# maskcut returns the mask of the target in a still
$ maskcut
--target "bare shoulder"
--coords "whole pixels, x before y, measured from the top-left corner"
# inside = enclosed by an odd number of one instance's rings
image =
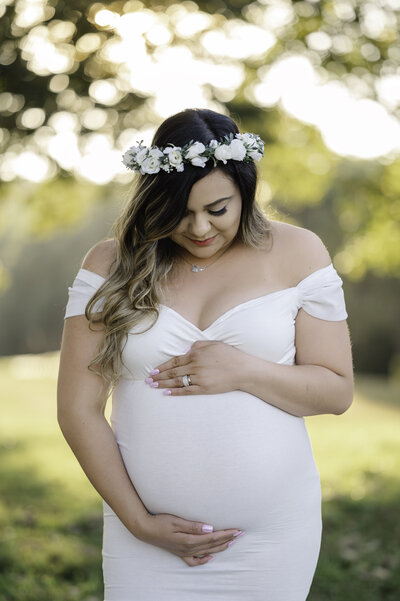
[[[290,280],[294,282],[295,284],[317,270],[327,266],[332,262],[330,255],[325,245],[319,236],[311,230],[283,222],[271,221],[276,256],[278,260],[284,268]]]
[[[86,254],[82,262],[81,268],[94,272],[105,278],[110,274],[111,268],[116,258],[117,250],[117,243],[115,239],[111,238],[99,242],[92,246]]]

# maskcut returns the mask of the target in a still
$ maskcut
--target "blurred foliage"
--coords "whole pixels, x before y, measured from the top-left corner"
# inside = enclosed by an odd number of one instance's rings
[[[400,159],[388,165],[368,162],[360,162],[356,165],[343,165],[340,173],[336,180],[335,195],[337,201],[335,209],[344,232],[343,251],[338,259],[338,267],[360,279],[368,269],[377,274],[400,276],[400,255],[399,251],[400,237]]]
[[[13,231],[8,239],[6,232],[0,240],[0,254],[4,257],[9,285],[0,296],[0,312],[2,326],[0,330],[0,355],[5,355],[30,352],[34,353],[58,349],[60,345],[67,291],[67,285],[71,285],[83,257],[91,246],[105,237],[120,208],[119,204],[104,197],[103,202],[97,202],[89,208],[80,209],[84,215],[79,223],[79,227],[75,224],[59,226],[57,238],[49,234],[46,226],[48,220],[45,214],[43,221],[36,222],[37,214],[33,213],[35,220],[26,227],[35,226],[37,235],[30,239],[23,234],[21,240],[15,240]],[[86,195],[82,192],[82,206],[89,197],[101,198],[107,188],[88,184]],[[79,191],[75,189],[78,204],[80,199]],[[117,196],[115,186],[112,193]],[[70,191],[74,190],[72,183]]]
[[[4,241],[10,233],[9,228],[10,224],[14,224],[12,235],[17,235],[23,239],[27,239],[32,235],[37,238],[53,237],[55,232],[62,226],[67,228],[73,226],[82,221],[95,202],[100,204],[105,190],[89,182],[80,182],[70,177],[64,177],[51,180],[36,185],[29,182],[15,182],[0,186],[2,209],[0,216],[0,236]]]
[[[113,24],[113,18],[144,16],[169,33],[162,43],[155,40],[144,24],[142,33],[133,33],[129,43],[140,41],[147,56],[156,62],[165,48],[185,47],[194,59],[200,59],[210,66],[229,66],[244,71],[244,78],[232,92],[215,82],[203,84],[211,105],[231,113],[245,129],[259,133],[267,145],[262,171],[269,193],[263,201],[272,201],[278,215],[308,205],[315,206],[333,197],[344,231],[344,238],[335,264],[347,276],[360,280],[368,269],[383,276],[400,274],[400,253],[396,250],[400,239],[400,161],[394,157],[384,161],[359,161],[342,159],[328,150],[317,130],[288,116],[280,105],[267,109],[257,106],[252,90],[268,67],[287,54],[305,55],[327,80],[340,80],[359,96],[377,99],[379,78],[398,74],[400,59],[400,5],[396,2],[323,0],[319,1],[257,0],[253,2],[214,0],[183,1],[138,0],[88,3],[81,0],[41,0],[33,5],[26,0],[7,0],[0,5],[0,62],[2,66],[0,81],[1,148],[5,158],[30,150],[46,157],[51,165],[51,182],[38,186],[37,191],[16,193],[17,183],[3,184],[3,201],[0,207],[0,219],[4,222],[14,215],[8,199],[15,196],[19,220],[29,224],[25,233],[42,233],[80,219],[95,200],[85,183],[78,189],[69,179],[69,161],[63,152],[50,151],[49,139],[55,134],[53,116],[61,113],[73,116],[70,126],[81,150],[94,132],[106,134],[117,148],[123,147],[123,132],[157,126],[160,119],[154,104],[156,82],[147,82],[148,90],[136,72],[132,56],[121,58],[123,35]],[[243,54],[239,57],[232,55],[228,42],[234,38],[237,25],[265,27],[265,37],[274,36],[274,41],[265,50],[250,53],[251,29],[236,43]],[[204,41],[204,36],[224,32],[217,54]],[[200,16],[202,23],[189,36],[182,20]],[[115,92],[101,99],[92,85],[107,84]],[[385,108],[396,117],[400,116],[399,104],[392,100]],[[98,18],[99,11],[106,11],[105,21]],[[46,63],[42,53],[55,60]],[[57,173],[68,177],[57,182]],[[86,117],[95,113],[94,122]],[[34,114],[29,109],[41,109]]]
[[[8,0],[2,4],[3,17],[0,22],[0,34],[2,41],[0,52],[2,68],[1,89],[13,95],[18,95],[18,101],[3,110],[4,126],[19,140],[29,134],[21,124],[21,115],[28,107],[43,107],[48,117],[61,108],[67,108],[78,113],[96,103],[89,89],[94,80],[120,77],[120,97],[106,105],[114,107],[109,112],[118,119],[111,125],[115,135],[126,127],[129,120],[134,118],[140,127],[151,114],[135,110],[148,104],[146,96],[136,93],[134,81],[129,88],[124,80],[120,62],[113,60],[104,50],[120,38],[109,24],[102,26],[95,20],[96,14],[105,8],[119,16],[146,10],[156,13],[172,34],[171,45],[185,44],[194,55],[214,59],[201,42],[204,31],[220,30],[230,21],[239,20],[244,23],[253,24],[270,21],[277,42],[264,54],[243,58],[249,73],[247,83],[256,77],[258,68],[275,60],[285,52],[306,53],[319,66],[335,76],[347,76],[353,88],[357,80],[372,98],[376,95],[374,84],[375,78],[383,74],[395,73],[400,59],[400,6],[395,2],[367,2],[356,0],[346,3],[333,0],[312,1],[262,0],[249,3],[244,1],[205,0],[179,2],[154,0],[102,2],[88,3],[81,0],[42,0],[30,15],[24,14],[30,4],[24,0]],[[33,60],[32,51],[28,43],[34,34],[40,34],[43,26],[48,28],[49,41],[60,54],[69,58],[64,69],[41,65]],[[199,10],[212,16],[206,25],[189,37],[175,25],[182,12],[194,13]],[[67,74],[66,86],[51,84],[54,75]],[[311,34],[322,34],[326,44],[317,44]],[[146,39],[148,53],[154,54],[156,44]]]
[[[132,48],[138,44],[149,65],[155,65],[167,50],[184,49],[193,59],[193,70],[203,74],[199,81],[209,106],[232,115],[243,131],[255,131],[266,141],[265,159],[259,164],[261,179],[258,199],[269,216],[311,229],[322,237],[344,282],[356,369],[387,373],[398,370],[400,351],[400,326],[396,312],[400,270],[400,159],[393,156],[378,160],[360,160],[341,157],[327,148],[319,130],[290,116],[279,102],[266,108],[259,106],[253,90],[273,64],[289,55],[306,56],[324,81],[341,81],[357,96],[379,100],[379,79],[398,75],[400,61],[399,2],[257,0],[249,3],[236,0],[165,2],[158,0],[85,3],[81,0],[37,0],[7,0],[0,4],[0,180],[0,270],[1,354],[45,351],[59,346],[66,289],[88,248],[107,233],[130,187],[131,175],[122,174],[108,184],[98,185],[74,168],[68,145],[55,148],[52,141],[59,133],[56,117],[69,116],[61,133],[76,140],[76,148],[83,160],[88,143],[98,152],[96,134],[104,134],[119,154],[126,146],[127,134],[155,128],[162,121],[157,109],[158,84],[151,73],[143,75]],[[22,179],[28,163],[20,165],[18,178],[7,168],[8,159],[30,151],[46,159],[51,167],[47,180],[36,183]],[[262,29],[261,43],[266,49],[252,52],[253,25]],[[225,84],[213,70],[231,68],[235,83]],[[394,98],[385,108],[398,119],[400,109]],[[101,83],[115,92],[103,98],[95,90]],[[152,36],[153,25],[166,37],[162,43]],[[206,36],[217,36],[218,48],[205,43]],[[125,32],[113,25],[113,18],[125,21]],[[188,34],[194,19],[198,25]],[[161,86],[176,85],[162,80]],[[106,20],[97,18],[102,10]]]

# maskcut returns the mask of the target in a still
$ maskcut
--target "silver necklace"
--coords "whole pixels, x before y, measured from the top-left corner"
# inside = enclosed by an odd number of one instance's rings
[[[209,267],[219,260],[231,247],[231,244],[219,257],[209,264],[204,267],[200,267],[199,265],[195,264],[193,264],[186,259],[182,256],[183,260],[190,265],[191,265],[191,271],[195,273],[201,272],[206,270]]]

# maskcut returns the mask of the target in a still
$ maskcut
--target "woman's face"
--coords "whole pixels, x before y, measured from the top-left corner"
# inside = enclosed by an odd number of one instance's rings
[[[189,196],[185,215],[170,236],[173,241],[185,250],[195,259],[208,259],[228,247],[234,239],[238,231],[241,215],[242,201],[239,189],[235,183],[221,170],[217,168],[206,176],[199,180],[192,186]]]

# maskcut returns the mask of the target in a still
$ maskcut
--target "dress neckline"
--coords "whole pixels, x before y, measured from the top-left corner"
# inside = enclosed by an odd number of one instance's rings
[[[307,280],[326,270],[334,268],[332,262],[329,265],[316,270],[301,280],[294,286],[281,289],[256,297],[247,300],[237,304],[225,311],[220,315],[208,326],[204,329],[200,328],[180,313],[171,307],[162,303],[159,304],[160,307],[170,312],[194,328],[200,333],[204,334],[218,323],[234,312],[239,310],[251,304],[255,304],[275,295],[289,292],[298,288]],[[82,268],[78,271],[84,271],[104,281],[107,279],[92,271]]]
[[[294,286],[274,291],[258,297],[256,297],[240,303],[228,309],[216,318],[210,325],[203,329],[200,328],[173,308],[168,306],[161,303],[159,306],[165,309],[174,314],[179,318],[200,332],[205,333],[212,328],[218,323],[233,313],[242,309],[250,305],[257,304],[262,301],[277,294],[281,293],[285,293],[289,291],[295,290],[298,286]]]

